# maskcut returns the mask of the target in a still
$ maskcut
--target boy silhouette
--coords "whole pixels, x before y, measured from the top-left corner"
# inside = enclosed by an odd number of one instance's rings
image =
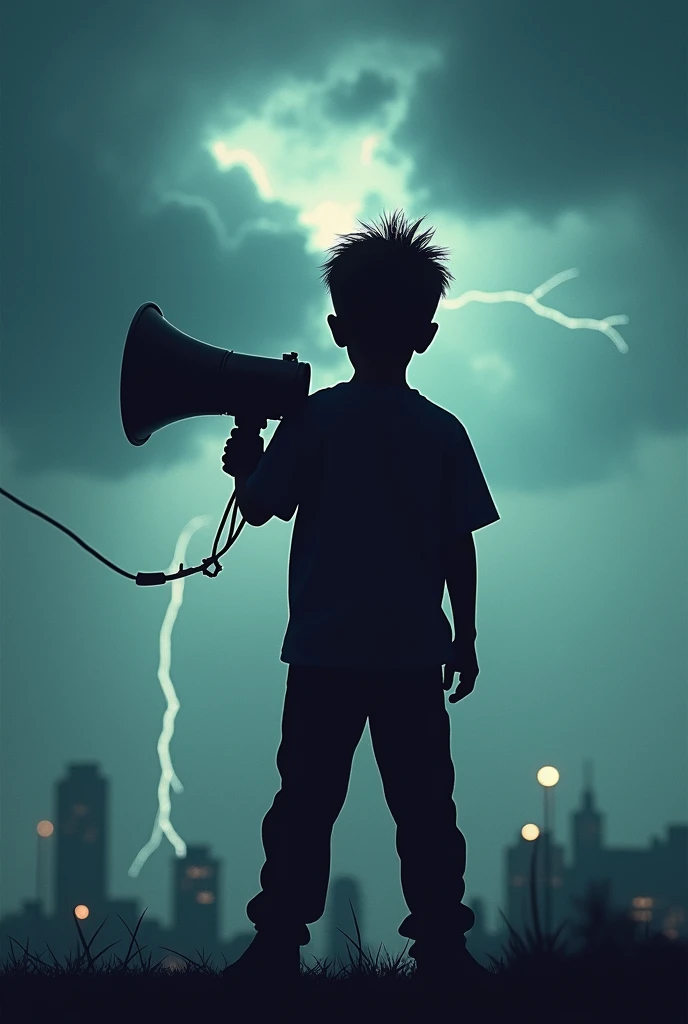
[[[246,906],[258,934],[240,958],[223,972],[234,979],[299,975],[299,947],[311,941],[308,926],[324,914],[330,869],[331,832],[347,794],[353,757],[367,721],[387,803],[395,822],[403,894],[410,913],[397,929],[414,941],[409,950],[420,975],[471,977],[489,974],[467,953],[465,933],[474,925],[474,913],[465,903],[466,842],[457,826],[449,717],[443,698],[457,672],[460,682],[449,700],[454,703],[472,692],[479,670],[475,651],[476,555],[472,532],[500,519],[465,427],[452,413],[434,404],[405,382],[411,354],[426,352],[439,327],[431,320],[452,276],[438,261],[447,251],[428,246],[433,230],[413,238],[423,218],[411,225],[398,210],[378,228],[363,224],[365,231],[341,237],[323,271],[336,313],[327,318],[336,345],[346,350],[355,371],[352,379],[309,395],[299,412],[281,420],[265,453],[227,441],[222,467],[235,477],[238,505],[245,520],[256,528],[275,516],[289,522],[297,509],[289,561],[289,619],[280,659],[289,666],[277,763],[282,785],[261,825],[266,860],[260,874],[261,891]],[[451,603],[455,637],[441,606],[446,582]]]

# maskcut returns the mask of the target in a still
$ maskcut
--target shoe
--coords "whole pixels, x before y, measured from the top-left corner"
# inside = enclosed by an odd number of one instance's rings
[[[251,943],[238,959],[222,970],[222,977],[234,983],[276,983],[281,985],[295,981],[300,977],[300,946],[296,942],[284,939],[277,935],[258,932]]]

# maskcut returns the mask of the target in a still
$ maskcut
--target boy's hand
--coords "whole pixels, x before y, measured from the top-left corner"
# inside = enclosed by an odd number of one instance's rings
[[[473,691],[479,670],[475,648],[475,640],[462,641],[456,638],[452,645],[452,653],[449,661],[444,668],[444,676],[443,689],[448,691],[452,687],[454,674],[458,672],[460,680],[454,693],[449,696],[449,702],[455,703],[462,699]]]
[[[249,476],[256,469],[264,450],[264,440],[260,434],[250,433],[235,427],[225,445],[222,463],[224,472],[234,477],[239,476]]]

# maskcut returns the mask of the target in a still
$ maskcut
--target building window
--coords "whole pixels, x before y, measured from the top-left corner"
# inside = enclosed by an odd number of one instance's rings
[[[654,901],[652,898],[644,896],[639,896],[632,899],[632,904],[634,908],[647,909],[651,909],[654,905]]]
[[[214,893],[207,891],[199,891],[196,895],[196,901],[200,904],[212,904],[215,899]]]
[[[187,867],[186,872],[187,877],[192,878],[201,878],[210,877],[212,872],[210,866],[192,866]]]

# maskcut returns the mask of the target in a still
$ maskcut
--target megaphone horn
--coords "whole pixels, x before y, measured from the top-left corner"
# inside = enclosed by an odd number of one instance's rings
[[[124,432],[130,444],[139,446],[144,444],[155,431],[175,421],[198,415],[231,415],[258,422],[282,417],[298,410],[309,394],[311,368],[309,364],[298,362],[297,352],[283,354],[282,359],[242,354],[204,343],[187,335],[168,322],[157,304],[147,301],[138,308],[129,327],[123,352],[120,382],[120,410]]]

